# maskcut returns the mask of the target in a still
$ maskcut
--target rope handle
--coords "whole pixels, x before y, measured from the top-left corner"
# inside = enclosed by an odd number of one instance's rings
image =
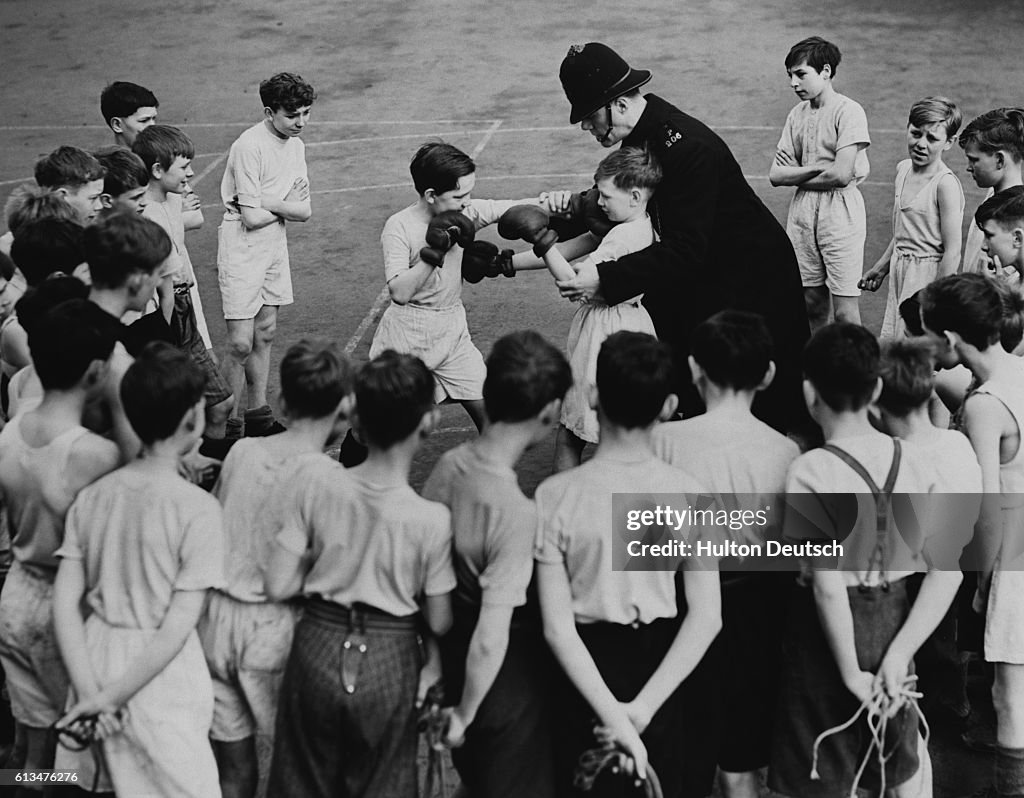
[[[574,787],[584,791],[590,791],[598,775],[603,772],[626,773],[632,758],[614,742],[610,741],[599,747],[586,750],[580,756],[574,776]],[[653,767],[648,762],[646,778],[642,780],[645,798],[664,798],[659,779]]]

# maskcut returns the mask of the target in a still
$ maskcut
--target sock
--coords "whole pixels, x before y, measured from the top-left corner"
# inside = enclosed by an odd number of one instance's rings
[[[225,430],[225,439],[239,439],[242,437],[243,427],[243,422],[241,418],[232,417],[227,420]]]
[[[258,435],[273,424],[274,419],[272,410],[268,404],[251,410],[246,410],[244,414],[245,434],[250,437]]]
[[[995,785],[997,793],[1001,798],[1021,798],[1024,794],[1024,748],[1010,748],[997,744],[995,756]]]
[[[219,460],[223,460],[232,446],[236,443],[238,439],[228,438],[212,438],[204,435],[199,450],[200,454]]]
[[[341,445],[339,453],[339,461],[347,468],[351,468],[360,464],[366,460],[368,456],[368,448],[356,439],[351,429],[349,429]]]

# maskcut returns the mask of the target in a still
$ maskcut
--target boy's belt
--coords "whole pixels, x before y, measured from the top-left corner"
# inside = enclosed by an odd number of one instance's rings
[[[325,622],[342,626],[348,629],[361,631],[370,630],[381,632],[393,632],[397,633],[415,631],[417,627],[418,613],[405,616],[396,616],[360,603],[351,608],[316,597],[308,597],[304,604],[305,615]]]

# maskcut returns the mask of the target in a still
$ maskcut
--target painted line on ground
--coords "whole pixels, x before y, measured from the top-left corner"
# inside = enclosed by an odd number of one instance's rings
[[[321,120],[313,117],[314,124],[322,126],[361,126],[459,124],[475,123],[486,124],[494,122],[494,119],[486,118],[477,119],[471,118],[459,119],[417,120]],[[108,125],[92,124],[83,124],[79,125],[0,125],[0,132],[7,132],[45,130],[63,131],[72,130],[109,130]],[[256,118],[238,122],[182,122],[174,125],[183,128],[212,128],[245,127],[255,124]]]
[[[376,297],[369,310],[344,346],[345,355],[351,355],[359,345],[368,330],[378,317],[390,300],[390,293],[386,284]],[[488,144],[502,124],[502,120],[496,120],[491,125],[470,153],[470,158],[476,158]]]

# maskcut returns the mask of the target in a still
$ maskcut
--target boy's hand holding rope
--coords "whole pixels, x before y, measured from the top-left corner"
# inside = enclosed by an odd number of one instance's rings
[[[633,786],[638,788],[642,787],[647,798],[662,798],[663,794],[658,776],[648,762],[639,773],[634,757],[630,756],[609,727],[599,726],[595,728],[595,736],[600,744],[595,748],[589,749],[581,755],[574,776],[574,784],[579,790],[590,791],[599,774],[606,771],[634,776]]]

